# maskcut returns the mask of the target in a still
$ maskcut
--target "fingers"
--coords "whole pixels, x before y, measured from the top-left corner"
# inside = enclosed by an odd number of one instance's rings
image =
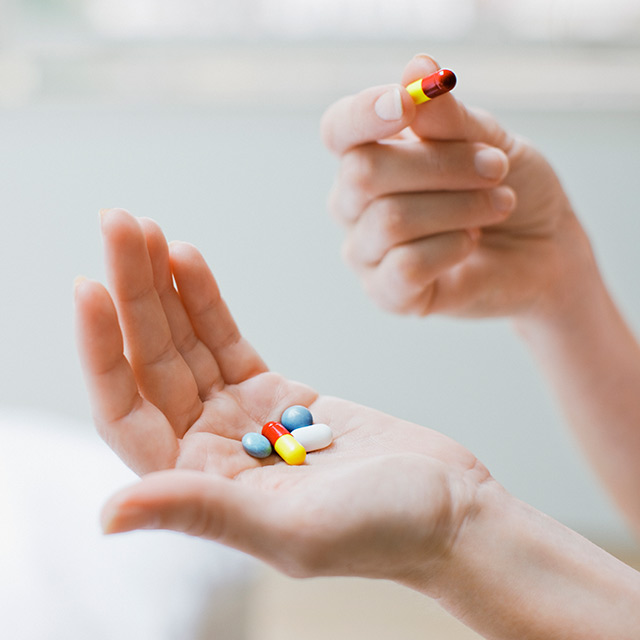
[[[169,324],[155,286],[153,270],[142,228],[134,217],[122,210],[112,210],[102,214],[102,229],[105,247],[105,261],[116,307],[125,338],[127,352],[142,395],[161,410],[173,426],[180,438],[202,413],[202,403],[199,397],[197,384],[189,368],[174,345]]]
[[[346,227],[345,258],[360,275],[369,294],[383,308],[401,313],[427,314],[441,308],[447,292],[461,291],[461,278],[486,243],[479,247],[480,229],[501,224],[516,208],[515,191],[502,184],[509,172],[515,142],[490,115],[467,109],[451,92],[417,106],[407,107],[403,90],[396,121],[383,121],[376,112],[377,100],[391,90],[391,85],[369,90],[336,103],[326,114],[323,131],[327,146],[341,157],[340,169],[329,200],[329,207],[334,218]],[[441,68],[430,56],[418,55],[409,62],[402,75],[402,87]]]
[[[381,196],[406,192],[453,191],[484,189],[496,186],[508,172],[508,159],[503,152],[480,143],[419,141],[387,145],[377,144],[361,146],[346,153],[343,157],[339,173],[331,195],[329,206],[334,217],[340,222],[347,225],[356,221],[371,201]]]
[[[513,139],[490,115],[468,109],[451,94],[446,94],[416,107],[406,91],[395,84],[371,89],[343,99],[329,108],[323,119],[323,135],[328,148],[342,156],[339,174],[330,198],[330,209],[337,220],[345,224],[353,222],[373,199],[382,195],[402,192],[481,189],[497,186],[505,177],[509,169],[508,154],[513,145]],[[403,85],[432,73],[440,67],[431,57],[421,54],[411,60],[402,74]],[[379,116],[380,104],[397,105],[398,120],[384,120]],[[416,135],[413,139],[406,135],[408,125]]]
[[[204,400],[212,393],[224,387],[224,380],[212,353],[196,334],[180,297],[174,286],[170,261],[169,248],[164,235],[158,224],[149,219],[138,219],[145,235],[153,272],[155,286],[169,326],[174,345],[190,369],[198,387],[199,397]]]
[[[89,394],[96,425],[103,438],[130,467],[139,473],[172,467],[177,456],[177,440],[175,434],[163,414],[140,396],[133,372],[123,353],[123,342],[115,309],[109,294],[101,284],[85,280],[78,280],[75,290],[76,320],[76,335],[81,362]]]
[[[366,265],[358,270],[364,286],[370,296],[381,308],[394,313],[424,315],[434,312],[438,309],[438,282],[442,274],[462,263],[467,259],[476,247],[479,239],[479,230],[455,231],[427,237],[395,247],[386,253],[380,262],[373,267]],[[449,278],[455,277],[452,273],[448,273]]]
[[[356,146],[390,137],[402,131],[413,119],[416,109],[408,92],[401,85],[386,85],[368,89],[356,95],[348,96],[338,101],[328,108],[321,121],[321,132],[323,140],[328,149],[338,155]]]
[[[195,247],[186,243],[172,243],[170,250],[172,270],[181,299],[195,332],[212,354],[226,383],[236,384],[268,370],[267,366],[250,344],[242,336],[226,304],[222,298],[217,284],[203,257]]]
[[[458,231],[497,224],[505,220],[515,205],[515,197],[511,188],[500,186],[493,189],[455,192],[406,193],[378,198],[369,205],[354,225],[348,229],[344,250],[344,255],[348,263],[357,270],[364,266],[376,266],[392,248],[451,231]]]
[[[478,110],[469,109],[450,92],[416,107],[405,87],[413,81],[431,74],[440,68],[437,62],[427,54],[418,54],[410,61],[403,71],[400,85],[385,85],[367,89],[357,94],[343,98],[329,107],[322,118],[321,127],[322,138],[329,150],[338,155],[360,145],[391,138],[409,126],[420,138],[434,140],[450,140],[480,142],[508,151],[513,143],[511,137],[490,115]]]

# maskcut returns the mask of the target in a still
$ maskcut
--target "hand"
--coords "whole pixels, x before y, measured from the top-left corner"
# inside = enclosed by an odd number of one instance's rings
[[[365,289],[381,307],[399,313],[444,313],[462,316],[523,315],[560,302],[578,288],[582,275],[592,268],[593,261],[586,237],[551,166],[528,143],[505,132],[490,115],[468,109],[450,93],[416,108],[403,85],[375,87],[341,100],[329,108],[321,124],[326,145],[340,157],[340,169],[330,202],[331,213],[346,228],[345,258],[361,277]],[[434,72],[439,66],[428,56],[416,56],[403,72],[402,85]]]
[[[476,490],[489,474],[465,448],[435,432],[335,398],[322,397],[309,388],[271,372],[239,332],[201,255],[189,244],[175,243],[169,248],[159,227],[150,220],[138,220],[122,210],[103,213],[102,224],[111,294],[99,283],[81,279],[76,284],[77,339],[96,424],[105,441],[144,479],[113,497],[102,512],[105,530],[112,533],[140,528],[164,528],[212,539],[255,555],[291,575],[355,575],[396,579],[424,572],[427,581],[447,553],[473,504]],[[303,466],[290,467],[275,455],[263,462],[244,453],[240,441],[245,432],[256,430],[294,403],[309,406],[316,420],[331,425],[336,438],[328,449],[309,454]]]

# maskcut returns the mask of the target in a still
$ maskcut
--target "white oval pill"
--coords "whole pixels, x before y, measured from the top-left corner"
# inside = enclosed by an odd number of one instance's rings
[[[329,426],[325,424],[319,423],[308,426],[295,429],[291,434],[304,448],[308,452],[322,449],[330,445],[333,439],[333,435]]]

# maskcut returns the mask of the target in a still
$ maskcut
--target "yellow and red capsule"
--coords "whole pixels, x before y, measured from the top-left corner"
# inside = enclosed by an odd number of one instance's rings
[[[446,69],[440,69],[440,70],[428,76],[411,83],[406,87],[412,98],[415,104],[420,104],[451,91],[457,83],[457,79],[453,71]]]
[[[272,445],[275,450],[286,463],[290,465],[300,465],[304,463],[306,456],[306,450],[291,434],[281,423],[272,421],[265,424],[262,429],[262,435],[266,437]]]

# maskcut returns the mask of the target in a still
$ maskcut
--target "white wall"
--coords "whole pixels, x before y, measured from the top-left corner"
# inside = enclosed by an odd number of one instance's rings
[[[273,369],[317,387],[320,391],[346,397],[446,432],[472,449],[510,491],[601,543],[616,546],[631,543],[623,525],[587,469],[528,356],[504,322],[465,322],[439,318],[398,318],[380,312],[365,298],[356,280],[339,259],[340,232],[326,216],[325,199],[337,164],[320,145],[317,123],[326,103],[274,109],[252,95],[242,107],[147,104],[137,106],[68,100],[0,110],[0,258],[1,406],[34,408],[89,421],[89,411],[75,355],[72,333],[72,281],[76,274],[102,278],[98,209],[117,205],[161,222],[169,238],[194,241],[207,256],[243,331],[261,351]],[[636,329],[640,326],[640,299],[638,292],[640,218],[637,214],[640,126],[639,111],[538,111],[512,108],[499,112],[504,121],[533,140],[552,158],[592,236],[604,270]],[[355,77],[340,79],[360,89]],[[381,74],[379,82],[395,80]]]

